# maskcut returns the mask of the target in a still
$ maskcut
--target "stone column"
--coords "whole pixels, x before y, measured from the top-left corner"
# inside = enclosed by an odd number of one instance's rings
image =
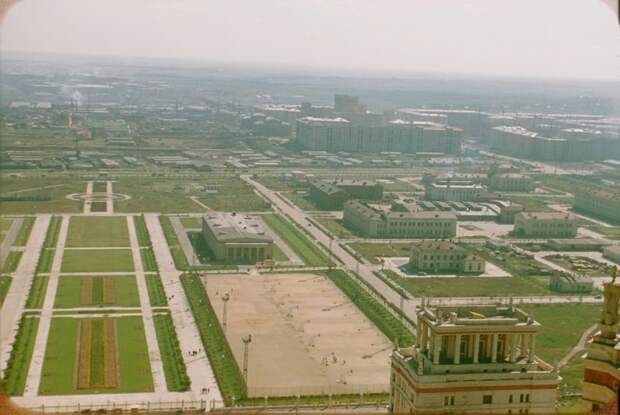
[[[510,349],[510,361],[511,363],[515,363],[517,358],[517,335],[518,334],[514,333],[510,335],[511,340]]]
[[[491,360],[494,364],[495,363],[497,362],[498,342],[498,337],[499,335],[496,333],[493,334],[492,335],[492,339],[491,356]]]
[[[454,364],[460,364],[460,351],[461,347],[462,335],[458,333],[455,337],[454,348]]]
[[[526,354],[526,347],[527,349],[526,340],[526,335],[525,333],[521,333],[520,336],[520,352],[521,356],[525,356]]]
[[[437,334],[436,333],[433,337],[434,341],[433,346],[434,350],[433,351],[433,362],[434,364],[438,364],[441,350],[441,346],[442,336]]]
[[[535,335],[536,334],[533,333],[529,334],[529,345],[528,362],[533,362],[535,354]]]
[[[420,335],[421,339],[420,340],[420,346],[422,351],[424,351],[428,350],[428,328],[424,322],[420,321],[418,328],[421,329]]]
[[[473,361],[474,363],[478,363],[479,361],[479,354],[480,338],[480,334],[476,333],[474,337],[474,344]]]

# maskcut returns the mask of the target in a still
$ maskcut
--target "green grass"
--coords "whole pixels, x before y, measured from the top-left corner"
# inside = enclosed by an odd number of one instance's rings
[[[285,262],[290,260],[277,244],[273,243],[273,259],[276,261],[281,262]]]
[[[534,276],[538,277],[543,276],[547,276],[552,274],[552,270],[546,266],[536,261],[535,259],[512,252],[504,252],[497,254],[494,253],[486,247],[476,246],[472,251],[492,263],[514,276]]]
[[[413,344],[415,340],[414,335],[395,317],[383,306],[361,287],[359,282],[355,281],[343,271],[339,270],[333,270],[326,273],[327,276],[366,316],[370,320],[374,323],[377,327],[387,338],[401,346],[409,346]]]
[[[106,388],[77,389],[74,380],[74,374],[76,370],[77,338],[80,319],[56,317],[52,320],[44,360],[39,391],[39,395],[53,395],[107,393],[123,393],[150,392],[154,390],[146,340],[141,316],[116,317],[117,328],[118,366],[120,382],[119,387],[114,389]]]
[[[403,278],[390,270],[383,271],[387,277],[402,287],[413,296],[420,297],[444,297],[448,296],[461,297],[529,296],[551,295],[548,286],[548,280],[544,278],[524,277],[465,277],[443,278],[439,277],[423,278]]]
[[[600,225],[588,225],[587,228],[602,235],[607,238],[616,240],[620,239],[620,227],[607,227]]]
[[[9,218],[0,218],[0,232],[7,232],[10,228],[14,220],[15,219]]]
[[[26,308],[31,309],[37,309],[42,308],[44,302],[48,284],[49,277],[45,276],[36,276],[33,280],[29,293],[26,304]]]
[[[158,268],[154,254],[151,248],[143,248],[140,250],[143,268],[145,272],[158,272]]]
[[[6,175],[2,175],[2,192],[8,192],[18,190],[32,189],[47,186],[56,186],[48,188],[19,193],[20,196],[44,196],[49,197],[49,200],[34,201],[21,202],[17,201],[3,202],[0,205],[0,214],[4,215],[9,214],[59,213],[76,213],[81,212],[82,207],[82,203],[78,201],[73,201],[66,198],[67,194],[83,192],[85,187],[84,183],[80,177],[73,177],[65,174],[52,177],[50,176],[46,177],[34,174],[21,177],[13,177]]]
[[[12,278],[7,276],[0,276],[0,307],[1,307],[7,294],[11,284],[12,280]]]
[[[509,197],[509,199],[512,203],[519,204],[525,207],[526,211],[554,211],[548,206],[547,202],[538,197],[518,196]]]
[[[75,216],[70,219],[67,239],[66,244],[67,247],[126,247],[130,246],[126,217],[107,217],[103,216],[99,217]]]
[[[181,217],[180,219],[181,223],[184,228],[202,228],[202,219],[197,217]]]
[[[560,369],[560,375],[562,379],[560,386],[561,393],[564,390],[575,392],[581,391],[583,381],[584,373],[583,359],[581,357],[584,353],[579,353],[567,362],[567,364]]]
[[[180,278],[197,325],[203,345],[208,357],[221,393],[226,405],[230,405],[232,401],[246,398],[246,388],[242,375],[227,341],[200,279],[197,275],[185,274]]]
[[[352,243],[347,245],[373,264],[380,264],[378,257],[409,257],[412,244],[408,243]]]
[[[24,217],[22,225],[17,235],[13,245],[16,246],[25,246],[28,240],[32,230],[35,221],[35,217],[29,216],[31,217]]]
[[[77,250],[65,249],[63,256],[61,270],[63,272],[130,272],[134,271],[133,258],[131,250],[127,249],[125,250],[121,249],[107,250],[103,249],[97,250]]]
[[[303,260],[306,265],[311,266],[323,266],[328,265],[329,261],[326,255],[299,230],[292,224],[278,214],[270,214],[261,216],[268,226],[281,237],[284,242]]]
[[[53,216],[51,219],[46,235],[45,242],[44,240],[43,248],[55,248],[57,243],[60,227],[62,221],[62,217],[58,216]]]
[[[281,194],[291,202],[301,209],[307,211],[318,211],[322,209],[309,198],[309,192],[286,191]]]
[[[4,375],[3,384],[4,390],[8,395],[15,396],[21,396],[24,391],[27,375],[30,365],[35,343],[39,322],[39,318],[29,317],[22,317],[19,324],[19,328],[13,345],[8,363]]]
[[[102,291],[103,277],[73,276],[61,276],[59,279],[54,308],[68,308],[104,306],[111,307],[115,306],[120,307],[140,307],[140,301],[135,276],[109,276],[114,282],[115,303],[111,304],[103,304]],[[92,304],[81,304],[81,290],[82,282],[88,278],[93,278],[93,287]]]
[[[342,239],[347,239],[359,237],[352,231],[343,225],[342,220],[329,218],[313,218],[318,222],[336,237]]]
[[[553,364],[555,360],[559,360],[566,355],[571,348],[576,345],[579,339],[588,328],[597,323],[600,317],[601,309],[600,304],[583,304],[575,303],[571,304],[525,305],[518,306],[533,316],[535,320],[542,324],[542,328],[536,337],[536,354],[548,362]]]
[[[107,184],[106,182],[98,181],[94,181],[93,184],[92,191],[95,193],[106,193],[107,191]]]
[[[151,242],[147,227],[145,223],[144,216],[140,215],[141,216],[134,216],[133,218],[136,231],[136,235],[140,246],[143,247],[147,246],[151,246]]]
[[[55,253],[55,249],[46,249],[44,248],[41,253],[38,260],[36,269],[37,273],[47,273],[51,272],[52,263]]]
[[[159,275],[147,275],[146,278],[147,288],[151,307],[167,306],[167,299],[166,295],[161,279]]]
[[[10,251],[3,264],[2,265],[2,273],[10,273],[15,272],[18,266],[22,256],[24,252],[20,251]]]
[[[155,315],[153,318],[160,352],[162,359],[167,386],[169,391],[186,391],[190,389],[190,380],[187,374],[185,365],[172,319],[168,313],[161,315]]]
[[[162,229],[175,264],[175,267],[180,270],[186,270],[190,268],[190,266],[188,262],[184,252],[181,247],[177,236],[168,216],[163,215],[159,217],[159,218]]]

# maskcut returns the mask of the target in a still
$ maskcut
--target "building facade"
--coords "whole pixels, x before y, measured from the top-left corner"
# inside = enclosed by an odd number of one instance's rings
[[[332,210],[337,210],[342,209],[343,205],[346,201],[351,199],[372,200],[381,200],[383,196],[383,185],[374,181],[366,180],[324,180],[314,179],[309,181],[310,189],[310,197],[314,203],[323,209]]]
[[[552,291],[571,293],[588,293],[592,292],[593,286],[593,279],[585,275],[572,272],[570,273],[563,273],[557,272],[552,275],[549,286]]]
[[[222,213],[217,212],[204,215],[202,223],[202,234],[215,259],[231,263],[241,263],[252,264],[273,258],[273,241],[267,234],[262,221],[252,216],[232,213]]]
[[[427,200],[440,201],[454,201],[458,202],[465,201],[476,201],[484,198],[485,188],[479,184],[444,183],[433,182],[428,184],[426,187],[425,197]]]
[[[358,233],[367,237],[378,238],[432,238],[439,239],[456,237],[457,217],[453,212],[391,212],[389,208],[381,209],[359,200],[350,200],[344,204],[344,213],[343,220],[345,225]]]
[[[559,383],[558,371],[535,355],[535,337],[541,325],[525,312],[512,306],[437,306],[431,307],[423,305],[417,315],[417,329],[416,344],[411,347],[398,349],[393,352],[391,362],[390,409],[392,413],[427,414],[435,413],[504,414],[555,414],[556,391]]]
[[[489,189],[495,191],[524,192],[529,192],[533,191],[535,187],[535,183],[533,179],[526,175],[514,173],[503,173],[492,175],[489,179]]]
[[[470,254],[467,250],[451,242],[445,241],[424,241],[420,243],[414,243],[411,248],[409,267],[413,270],[437,273],[438,272],[450,272],[480,274],[485,272],[485,263],[484,259],[477,255]]]
[[[574,238],[577,233],[577,221],[573,214],[561,212],[523,212],[515,215],[515,222],[514,231],[515,235],[522,237],[541,238]]]
[[[580,189],[575,192],[574,206],[575,210],[589,214],[608,220],[615,222],[620,222],[620,195],[614,193],[606,190],[596,189]]]

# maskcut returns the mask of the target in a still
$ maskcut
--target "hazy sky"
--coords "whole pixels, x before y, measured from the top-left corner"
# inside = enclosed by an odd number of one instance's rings
[[[226,62],[245,62],[341,68],[402,74],[420,72],[470,73],[516,76],[599,78],[620,78],[620,27],[610,10],[599,0],[21,0],[8,14],[2,25],[1,50],[182,58]]]

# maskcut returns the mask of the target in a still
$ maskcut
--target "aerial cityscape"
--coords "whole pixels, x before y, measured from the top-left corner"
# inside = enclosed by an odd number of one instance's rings
[[[620,79],[549,79],[431,74],[387,77],[224,63],[191,63],[166,59],[21,53],[11,52],[2,56],[0,90],[0,413],[106,413],[295,412],[551,414],[618,414],[620,388],[620,280]]]

